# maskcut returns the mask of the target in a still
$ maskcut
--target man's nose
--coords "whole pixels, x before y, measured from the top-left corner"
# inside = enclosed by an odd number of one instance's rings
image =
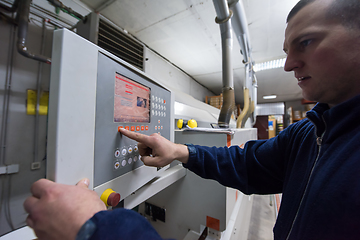
[[[292,54],[288,54],[286,60],[284,67],[284,70],[288,72],[293,71],[294,71],[294,69],[303,67],[304,63],[304,62],[297,57]]]

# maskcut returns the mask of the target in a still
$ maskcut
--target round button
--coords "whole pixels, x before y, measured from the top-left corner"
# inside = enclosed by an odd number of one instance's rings
[[[164,117],[166,117],[166,113],[164,113]]]
[[[155,113],[153,109],[152,111],[152,115],[156,114]]]
[[[164,106],[164,111],[166,111],[166,106]]]
[[[107,205],[114,207],[116,207],[120,201],[121,196],[120,195],[119,193],[114,192],[110,194],[107,200]]]
[[[138,158],[140,161],[142,157],[141,156],[140,154]]]
[[[164,108],[161,104],[161,110],[164,110]]]
[[[120,167],[120,164],[117,160],[114,164],[114,168],[117,169]]]
[[[155,100],[156,101],[158,101],[158,97],[156,95]]]
[[[138,150],[138,146],[136,144],[134,147],[134,151],[137,152]]]
[[[128,153],[131,154],[133,150],[132,147],[129,147],[128,149]]]
[[[134,159],[133,159],[135,163],[138,159],[138,156],[134,156]]]
[[[133,163],[132,162],[132,158],[129,158],[128,161],[129,164]]]
[[[152,100],[156,99],[155,98],[154,94],[153,96],[152,94]]]
[[[116,156],[114,157],[119,157],[120,155],[120,150],[116,149],[118,150],[116,150],[114,155]]]
[[[124,147],[121,152],[122,155],[125,156],[127,152],[127,151]]]
[[[127,163],[126,160],[122,160],[121,165],[124,167],[126,164]]]

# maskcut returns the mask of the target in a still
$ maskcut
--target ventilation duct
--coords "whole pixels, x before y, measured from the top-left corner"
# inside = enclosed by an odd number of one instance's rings
[[[144,46],[135,39],[127,34],[121,29],[108,21],[101,16],[95,13],[91,13],[86,17],[86,21],[79,21],[76,27],[79,35],[85,38],[127,62],[141,70],[144,70]]]

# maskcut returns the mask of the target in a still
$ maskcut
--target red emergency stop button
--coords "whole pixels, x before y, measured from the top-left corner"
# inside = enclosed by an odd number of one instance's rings
[[[121,197],[119,193],[117,193],[111,189],[107,189],[101,194],[100,199],[104,202],[106,206],[110,206],[114,207],[117,206],[120,201]]]

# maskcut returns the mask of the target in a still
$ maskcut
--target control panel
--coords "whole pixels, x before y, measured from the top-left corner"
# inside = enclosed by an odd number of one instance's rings
[[[156,84],[150,81],[143,76],[129,69],[103,54],[99,52],[98,61],[97,88],[96,101],[95,142],[94,177],[94,187],[98,186],[112,179],[122,175],[143,165],[138,151],[137,142],[119,134],[118,128],[123,128],[148,135],[158,133],[169,139],[170,137],[170,109],[171,93],[167,90]]]

